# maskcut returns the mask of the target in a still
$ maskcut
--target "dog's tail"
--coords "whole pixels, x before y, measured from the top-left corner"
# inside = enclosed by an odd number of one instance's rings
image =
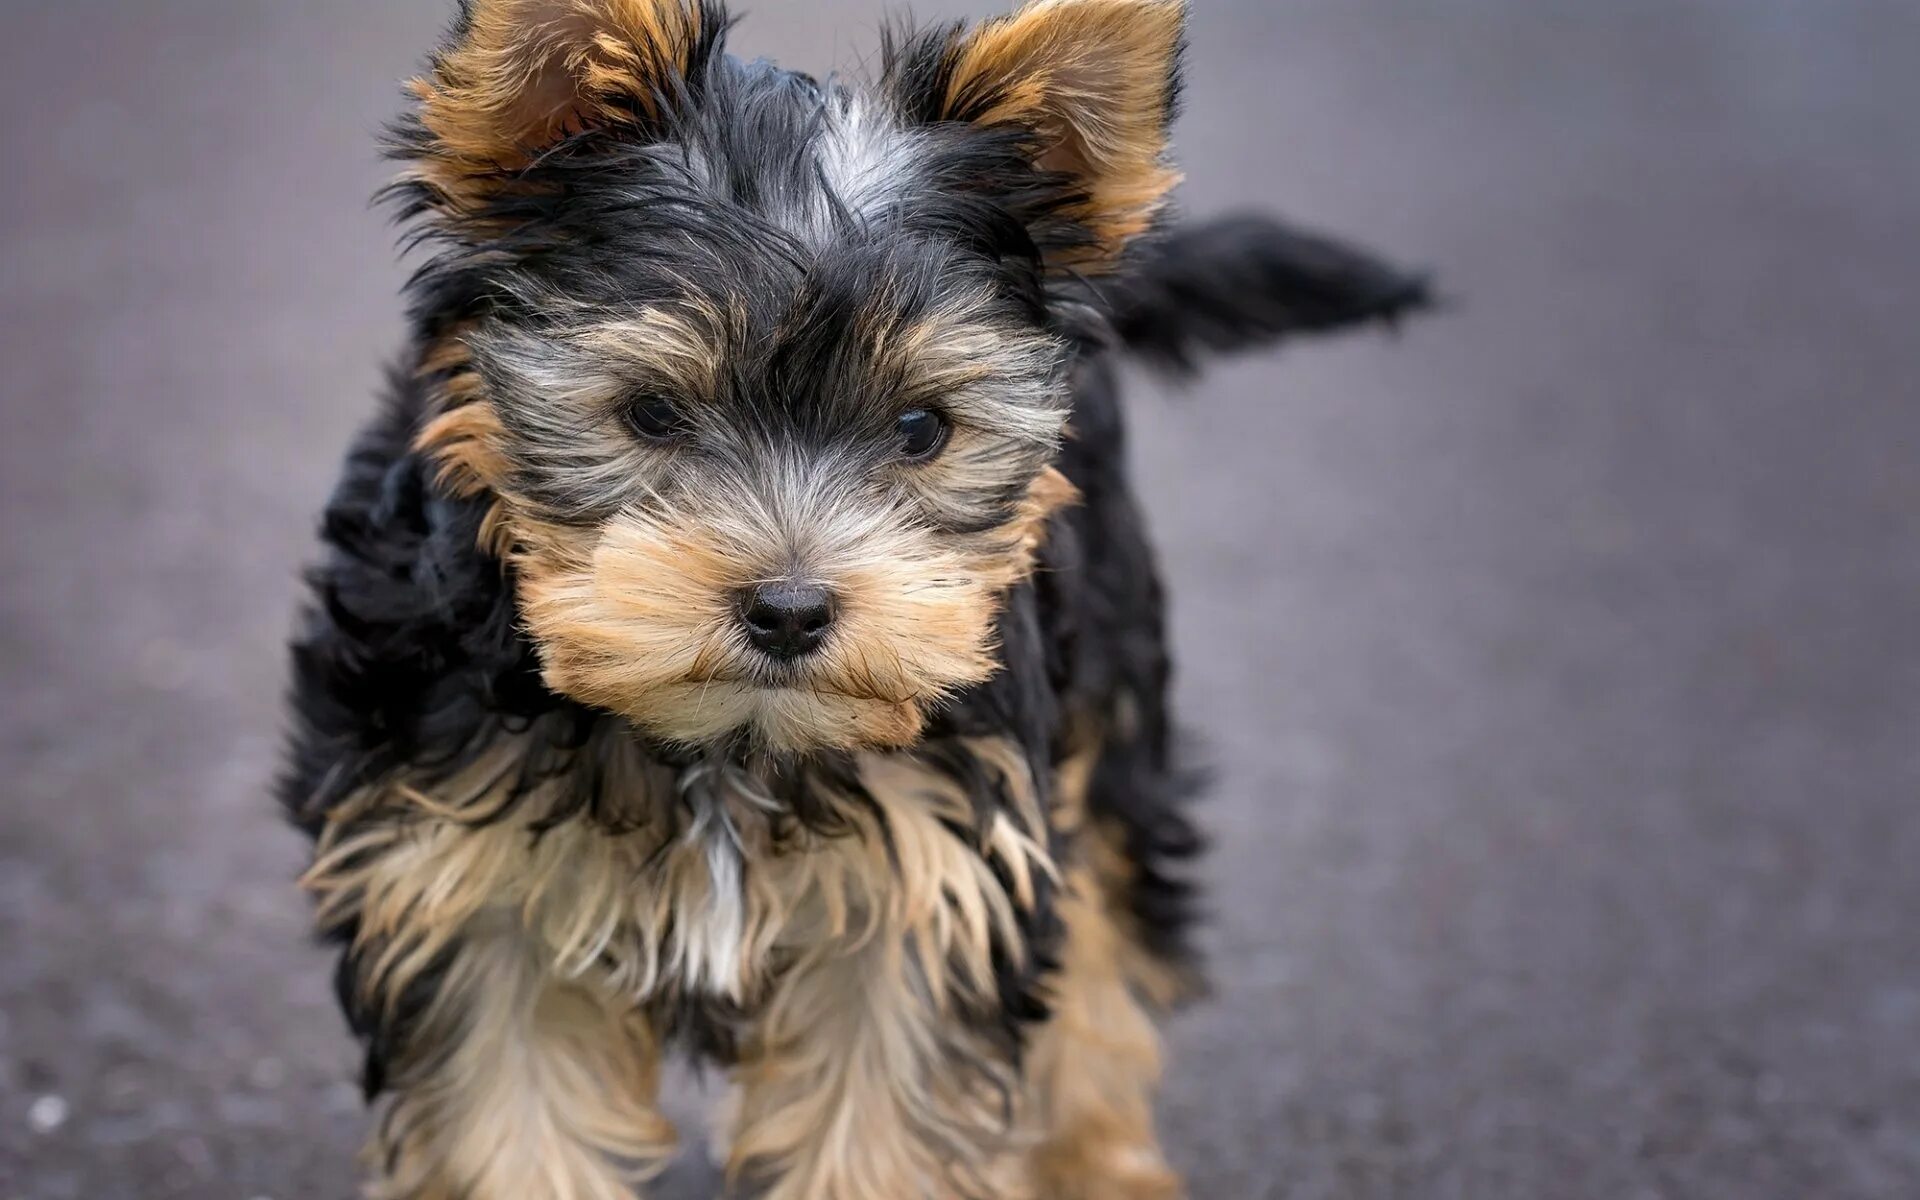
[[[1150,243],[1134,269],[1094,284],[1121,345],[1149,363],[1180,374],[1193,372],[1201,355],[1253,348],[1298,335],[1333,331],[1370,322],[1391,324],[1434,303],[1427,275],[1398,268],[1371,254],[1335,240],[1302,231],[1268,217],[1250,214],[1229,216],[1176,227]]]

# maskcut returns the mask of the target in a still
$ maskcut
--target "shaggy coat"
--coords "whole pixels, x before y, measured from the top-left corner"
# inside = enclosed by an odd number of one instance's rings
[[[380,1115],[369,1153],[372,1195],[413,1200],[620,1200],[634,1195],[674,1146],[653,1094],[662,1049],[675,1045],[724,1066],[737,1088],[724,1129],[732,1178],[775,1200],[1176,1196],[1151,1126],[1159,1053],[1151,1017],[1195,990],[1192,773],[1175,752],[1159,579],[1129,485],[1114,358],[1127,349],[1176,370],[1200,355],[1410,310],[1423,286],[1355,252],[1254,217],[1180,227],[1164,211],[1183,12],[1179,0],[1045,0],[997,22],[889,37],[878,79],[855,87],[727,57],[720,10],[679,0],[468,0],[392,140],[405,172],[390,194],[430,255],[410,285],[412,338],[326,509],[310,604],[292,648],[295,732],[281,799],[317,847],[305,882],[340,953],[338,987]],[[802,653],[762,637],[743,601],[801,589],[821,598]]]

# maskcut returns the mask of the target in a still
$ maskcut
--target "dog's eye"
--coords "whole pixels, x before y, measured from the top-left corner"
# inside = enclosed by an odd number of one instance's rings
[[[673,401],[657,394],[643,394],[632,399],[622,410],[622,419],[630,429],[644,439],[655,441],[671,440],[686,432],[685,422]]]
[[[897,419],[896,432],[900,453],[909,460],[923,462],[932,459],[946,443],[950,427],[946,418],[935,410],[915,409],[904,413]]]

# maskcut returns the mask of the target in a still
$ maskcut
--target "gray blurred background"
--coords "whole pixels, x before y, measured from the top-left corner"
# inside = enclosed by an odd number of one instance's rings
[[[1194,212],[1261,204],[1436,269],[1460,306],[1393,339],[1361,336],[1222,368],[1191,398],[1136,403],[1138,472],[1172,579],[1185,711],[1211,738],[1222,781],[1210,805],[1218,998],[1176,1022],[1164,1127],[1198,1200],[1920,1197],[1920,674],[1920,18],[1910,0],[1195,0],[1190,102],[1178,134]],[[271,812],[283,640],[316,510],[399,331],[392,233],[365,200],[383,176],[372,135],[449,11],[449,0],[11,0],[0,20],[0,672],[0,1200],[287,1200],[350,1195],[360,1122],[348,1045],[293,880],[302,848]],[[883,0],[745,0],[738,47],[818,70],[868,53]],[[683,1200],[714,1190],[697,1162],[664,1192]]]

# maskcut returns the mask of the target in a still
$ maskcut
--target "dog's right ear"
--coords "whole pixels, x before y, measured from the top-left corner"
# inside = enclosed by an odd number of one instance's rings
[[[909,119],[928,124],[954,123],[1025,132],[1033,164],[1054,181],[1062,200],[1054,212],[1078,227],[1071,242],[1042,247],[1050,264],[1092,274],[1115,268],[1127,243],[1147,230],[1180,176],[1166,160],[1169,131],[1177,103],[1186,11],[1186,0],[1032,0],[1014,12],[968,29],[957,23],[925,34],[891,39],[885,52],[885,88],[898,109]]]
[[[419,180],[437,192],[438,207],[466,210],[570,135],[598,129],[643,129],[658,120],[717,50],[727,22],[721,8],[710,0],[465,0],[445,47],[434,56],[431,72],[408,85],[419,104],[414,119],[400,129],[397,153],[417,163]]]

